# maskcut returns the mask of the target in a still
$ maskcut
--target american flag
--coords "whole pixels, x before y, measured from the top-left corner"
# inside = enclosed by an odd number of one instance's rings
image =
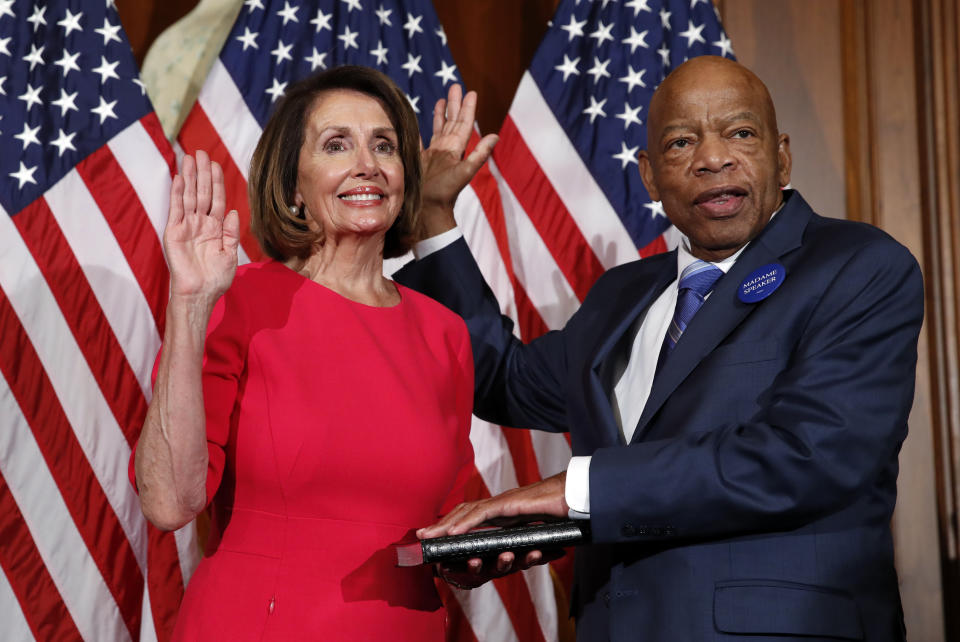
[[[549,30],[519,86],[493,156],[503,178],[500,183],[511,244],[514,274],[532,309],[520,313],[522,337],[528,339],[564,324],[599,275],[610,267],[664,250],[673,243],[674,234],[659,203],[651,201],[639,178],[637,152],[646,146],[646,110],[654,90],[670,70],[690,57],[708,54],[732,57],[732,49],[711,0],[627,0],[623,2],[566,0],[559,5]]]
[[[159,240],[166,214],[173,155],[139,80],[136,65],[112,2],[0,0],[0,251],[0,593],[0,636],[5,640],[148,640],[168,637],[186,580],[197,559],[193,528],[165,535],[147,526],[127,476],[127,463],[150,397],[150,372],[162,331],[168,277]]]
[[[667,248],[671,231],[659,203],[651,202],[640,182],[635,155],[645,143],[645,110],[654,89],[670,69],[691,56],[706,54],[733,55],[710,0],[568,0],[561,2],[549,30],[519,88],[492,160],[462,193],[456,208],[457,220],[488,281],[525,341],[564,324],[602,270]],[[177,140],[188,153],[203,148],[224,166],[231,202],[246,220],[246,175],[252,151],[273,105],[289,83],[316,70],[343,63],[364,64],[386,71],[406,93],[418,115],[425,146],[429,144],[432,105],[459,75],[429,0],[327,0],[322,2],[246,0],[231,34]],[[567,605],[557,603],[555,589],[567,583],[570,563],[558,565],[556,574],[544,566],[493,582],[471,592],[454,591],[445,597],[451,616],[450,639],[530,642],[558,640]],[[476,455],[475,497],[493,494],[563,471],[571,454],[565,436],[500,428],[474,418],[471,435]],[[250,260],[261,258],[254,239],[248,236],[241,244]]]

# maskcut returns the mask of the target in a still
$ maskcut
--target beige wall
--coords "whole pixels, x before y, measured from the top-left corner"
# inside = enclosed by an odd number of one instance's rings
[[[718,0],[721,13],[740,60],[755,70],[769,85],[778,108],[781,128],[792,135],[794,182],[822,213],[866,221],[881,227],[909,247],[923,267],[928,311],[920,342],[916,397],[907,440],[902,450],[898,505],[893,525],[908,635],[915,640],[958,639],[955,489],[956,485],[958,424],[957,356],[957,269],[950,257],[958,251],[957,137],[957,3],[950,0]]]

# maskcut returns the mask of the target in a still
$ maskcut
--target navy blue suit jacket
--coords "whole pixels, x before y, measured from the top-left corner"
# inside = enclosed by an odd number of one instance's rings
[[[758,640],[903,640],[904,630],[889,526],[895,503],[899,452],[913,398],[917,339],[923,315],[922,279],[916,262],[906,249],[876,227],[817,216],[798,193],[788,193],[785,206],[723,276],[658,373],[631,443],[624,443],[611,409],[611,355],[630,348],[632,324],[676,276],[676,254],[671,252],[611,269],[600,278],[566,327],[525,345],[516,340],[462,240],[401,270],[398,280],[443,302],[466,319],[472,338],[476,371],[475,414],[498,424],[570,432],[574,455],[590,455],[591,522],[595,544],[577,549],[573,611],[580,640],[639,640],[661,642],[743,639]],[[743,303],[737,296],[738,286],[756,269],[775,262],[787,272],[778,290],[758,303]]]

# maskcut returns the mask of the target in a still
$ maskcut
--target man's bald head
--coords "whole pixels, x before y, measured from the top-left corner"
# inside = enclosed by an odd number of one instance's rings
[[[693,89],[701,87],[706,83],[722,84],[732,89],[739,89],[757,96],[758,104],[763,106],[762,117],[766,119],[773,132],[778,132],[776,113],[773,101],[765,84],[751,71],[736,61],[717,56],[698,56],[687,61],[676,68],[666,77],[653,94],[649,107],[648,128],[648,150],[651,146],[651,134],[657,131],[660,120],[664,113],[669,114],[674,104],[689,98]]]
[[[758,235],[782,201],[780,189],[789,182],[791,162],[788,136],[779,133],[772,99],[763,82],[748,69],[729,59],[707,56],[694,58],[677,67],[661,84],[651,100],[647,125],[647,149],[639,152],[640,175],[652,198],[661,201],[668,217],[675,226],[688,237],[693,255],[706,260],[719,260],[731,255]]]

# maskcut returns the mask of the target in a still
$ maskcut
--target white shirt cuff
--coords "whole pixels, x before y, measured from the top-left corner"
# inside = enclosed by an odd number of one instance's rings
[[[414,256],[416,260],[422,259],[433,253],[446,247],[462,237],[463,235],[459,227],[455,227],[449,230],[432,237],[422,240],[415,244],[413,251]]]
[[[576,456],[571,458],[568,465],[565,486],[565,499],[569,508],[569,517],[573,519],[589,519],[590,508],[589,497],[589,468],[591,460],[591,456]]]

